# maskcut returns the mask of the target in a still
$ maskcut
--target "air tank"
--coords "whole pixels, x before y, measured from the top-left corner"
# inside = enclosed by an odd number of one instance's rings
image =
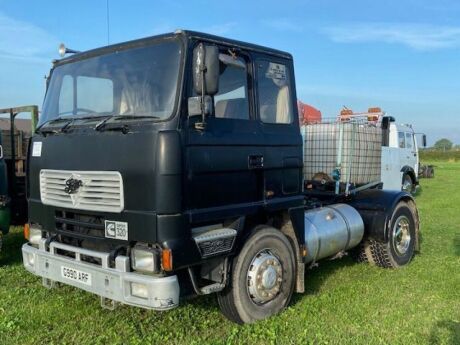
[[[315,262],[323,258],[329,257],[341,252],[352,248],[358,245],[362,239],[364,234],[364,223],[359,213],[352,207],[346,204],[334,204],[311,210],[306,211],[304,217],[305,237],[307,253],[305,259],[305,263]]]

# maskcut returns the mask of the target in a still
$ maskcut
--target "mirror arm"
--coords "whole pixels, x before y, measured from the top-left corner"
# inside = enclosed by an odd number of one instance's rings
[[[202,90],[201,101],[202,119],[202,125],[204,128],[206,119],[204,97],[205,99],[205,76],[206,68],[203,61],[202,67],[201,65],[202,79]]]
[[[206,122],[205,101],[205,74],[206,70],[205,61],[206,50],[204,48],[203,51],[202,61],[200,65],[201,79],[202,77],[201,88],[201,109],[202,121],[197,123],[195,123],[195,128],[200,130],[204,130],[206,126]]]

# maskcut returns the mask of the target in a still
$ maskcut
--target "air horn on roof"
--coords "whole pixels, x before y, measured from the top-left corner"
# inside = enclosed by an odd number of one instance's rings
[[[65,43],[61,43],[59,46],[59,54],[62,58],[63,57],[67,54],[72,54],[79,53],[79,51],[68,48],[63,44]]]

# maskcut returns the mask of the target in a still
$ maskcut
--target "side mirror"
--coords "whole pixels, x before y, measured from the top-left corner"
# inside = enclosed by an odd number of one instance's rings
[[[194,97],[189,97],[188,100],[188,115],[189,117],[199,115],[203,115],[203,112],[201,106],[201,96],[198,96]],[[204,115],[210,115],[212,112],[213,103],[212,98],[211,96],[206,95],[203,100],[203,103]]]
[[[423,134],[422,139],[423,148],[424,147],[428,146],[427,145],[427,139],[425,134]]]
[[[219,76],[220,68],[218,47],[216,46],[205,45],[201,43],[193,50],[193,83],[195,92],[200,95],[208,95],[213,96],[218,92]]]

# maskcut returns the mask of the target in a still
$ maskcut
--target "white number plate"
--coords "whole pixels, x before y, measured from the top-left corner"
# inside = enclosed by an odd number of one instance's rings
[[[64,278],[91,286],[91,274],[86,272],[81,271],[63,266],[61,266],[61,276]]]

